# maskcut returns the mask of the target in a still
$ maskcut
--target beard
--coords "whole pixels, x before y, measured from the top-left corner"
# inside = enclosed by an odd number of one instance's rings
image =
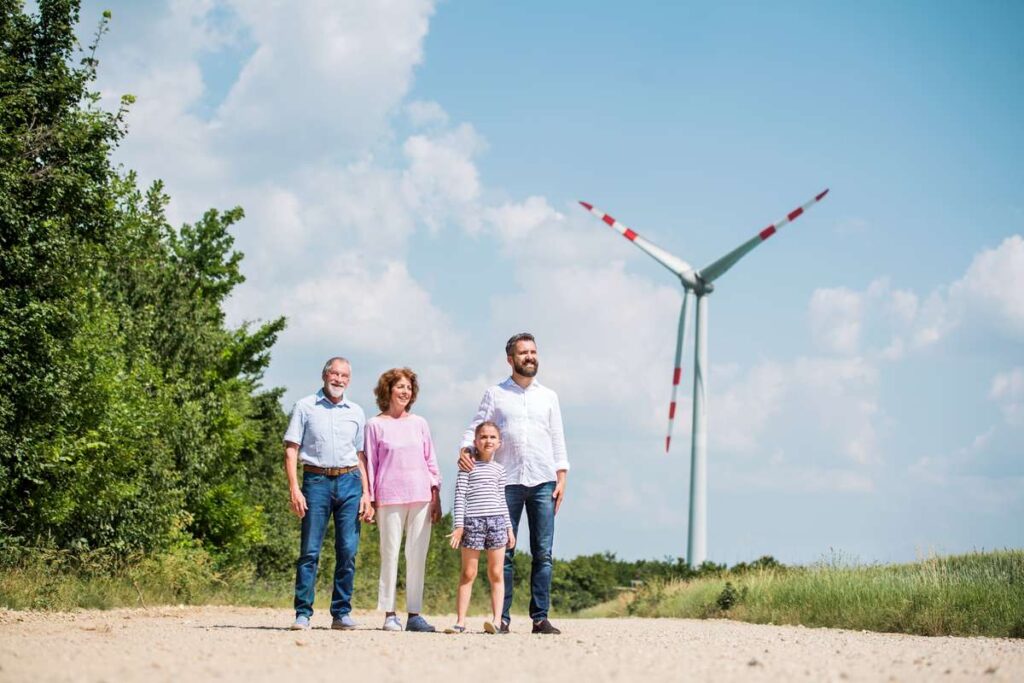
[[[534,361],[531,363],[521,364],[517,361],[513,361],[513,370],[518,374],[525,377],[533,377],[536,375],[539,368],[539,361]]]
[[[332,398],[338,399],[342,397],[345,391],[345,387],[338,387],[330,384],[326,384],[324,388],[325,392]]]

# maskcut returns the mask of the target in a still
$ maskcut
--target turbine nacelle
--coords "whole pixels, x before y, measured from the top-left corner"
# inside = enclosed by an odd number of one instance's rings
[[[683,286],[698,296],[703,296],[714,292],[714,285],[710,282],[706,281],[698,272],[690,272],[688,278],[680,277]]]

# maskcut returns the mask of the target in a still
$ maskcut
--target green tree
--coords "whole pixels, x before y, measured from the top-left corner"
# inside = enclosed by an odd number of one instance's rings
[[[259,383],[284,319],[230,329],[225,322],[222,303],[243,279],[230,230],[244,216],[241,208],[206,212],[199,221],[174,229],[165,218],[168,199],[160,182],[141,193],[133,173],[118,174],[109,157],[125,132],[124,115],[133,98],[125,96],[117,112],[104,112],[90,86],[96,75],[98,42],[111,18],[106,12],[92,44],[83,51],[74,38],[80,3],[70,0],[41,0],[36,16],[27,14],[20,2],[0,0],[0,124],[0,278],[0,532],[28,544],[73,549],[107,548],[118,553],[165,548],[173,544],[201,544],[226,564],[246,563],[256,554],[267,568],[282,565],[280,538],[266,504],[279,473],[282,415],[277,391],[264,391]]]

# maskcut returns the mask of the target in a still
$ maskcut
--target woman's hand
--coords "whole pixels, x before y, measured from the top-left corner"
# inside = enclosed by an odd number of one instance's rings
[[[370,498],[369,490],[364,490],[360,502],[360,508],[359,517],[363,522],[372,523],[374,519],[375,509],[375,503]]]
[[[432,524],[436,524],[441,520],[442,514],[441,506],[439,498],[439,493],[437,488],[432,488],[432,495],[430,505],[430,518]]]

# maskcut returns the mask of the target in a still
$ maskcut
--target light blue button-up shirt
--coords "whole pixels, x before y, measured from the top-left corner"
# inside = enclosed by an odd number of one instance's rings
[[[299,444],[299,460],[303,463],[326,468],[346,467],[358,464],[357,452],[364,449],[365,414],[360,406],[344,397],[338,404],[330,402],[321,388],[313,395],[300,399],[294,406],[283,441]]]

